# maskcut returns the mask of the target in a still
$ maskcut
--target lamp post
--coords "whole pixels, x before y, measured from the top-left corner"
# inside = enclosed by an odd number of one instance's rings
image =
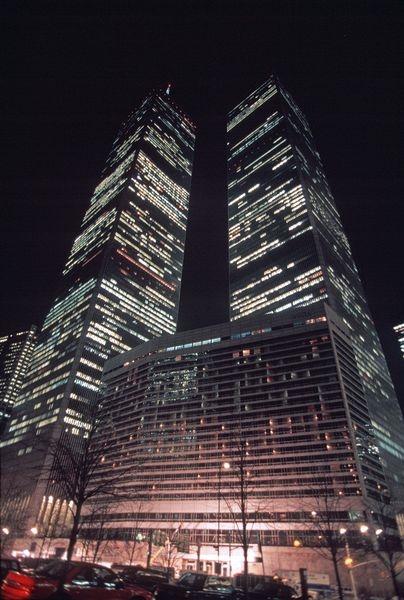
[[[215,570],[215,574],[220,574],[221,569],[220,566],[220,541],[221,525],[220,527],[221,519],[221,483],[222,469],[226,470],[230,469],[230,462],[219,462],[218,479],[218,509],[217,532],[217,566]]]
[[[0,548],[3,554],[8,544],[7,543],[9,538],[10,532],[10,531],[9,527],[5,526],[1,528],[1,539]]]
[[[350,549],[347,534],[347,529],[343,527],[340,530],[340,534],[344,537],[345,541],[346,557],[344,562],[348,569],[350,577],[351,584],[354,600],[358,600],[356,585],[354,574],[352,568],[353,560],[350,553]]]
[[[36,536],[38,536],[39,530],[37,526],[34,526],[30,528],[30,532],[32,539],[29,550],[30,554],[34,554],[35,555],[37,544],[37,542],[35,540]]]

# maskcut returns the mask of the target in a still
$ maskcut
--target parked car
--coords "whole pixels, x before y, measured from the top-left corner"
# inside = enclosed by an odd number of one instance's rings
[[[170,582],[168,574],[157,569],[147,568],[146,569],[138,566],[124,566],[119,568],[119,574],[124,582],[137,584],[149,590],[154,591],[158,589],[162,584],[166,584]]]
[[[50,564],[52,562],[54,562],[55,558],[42,558],[26,557],[22,557],[20,560],[21,568],[24,572],[29,573],[34,573],[37,568]]]
[[[244,597],[242,590],[234,587],[230,578],[190,571],[183,574],[176,583],[167,583],[159,585],[158,589],[155,595],[156,600],[181,600],[186,598],[188,600],[242,600]]]
[[[257,583],[253,590],[249,592],[249,600],[299,600],[299,597],[296,591],[290,586],[285,584],[279,580],[271,577],[266,577]]]
[[[19,562],[16,558],[1,557],[0,560],[0,582],[4,580],[9,571],[13,570],[18,572],[21,571],[21,567]]]
[[[1,589],[1,597],[5,600],[122,600],[153,600],[153,593],[138,585],[125,583],[115,572],[101,565],[81,562],[71,562],[55,560],[48,564],[38,567],[33,574],[21,573],[10,571],[3,582]]]

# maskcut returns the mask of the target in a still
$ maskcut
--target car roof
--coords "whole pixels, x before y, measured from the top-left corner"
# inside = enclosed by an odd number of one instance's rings
[[[100,564],[84,561],[66,561],[61,559],[55,558],[53,559],[49,559],[49,562],[54,562],[63,563],[72,567],[86,566],[95,567],[99,567],[111,570],[110,568]]]

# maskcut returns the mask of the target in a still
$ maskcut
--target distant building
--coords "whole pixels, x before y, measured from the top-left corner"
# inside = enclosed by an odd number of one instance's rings
[[[122,124],[105,165],[101,179],[94,192],[64,268],[60,291],[53,303],[43,325],[27,378],[2,443],[4,460],[10,476],[14,478],[16,471],[26,492],[24,503],[30,522],[27,527],[34,525],[44,498],[56,493],[50,490],[47,481],[51,460],[49,456],[49,441],[72,435],[79,452],[81,439],[86,436],[89,426],[89,414],[97,401],[105,360],[163,333],[173,333],[176,329],[193,160],[195,129],[191,121],[172,101],[166,93],[158,91],[150,94]],[[66,501],[61,510],[61,515],[68,510]]]
[[[402,356],[404,359],[404,323],[398,325],[393,328],[397,336]]]
[[[229,113],[227,129],[230,285],[230,318],[235,321],[247,315],[274,314],[302,306],[310,306],[325,301],[338,313],[350,332],[366,400],[389,482],[397,497],[404,497],[404,422],[378,336],[366,301],[364,292],[338,210],[329,187],[312,133],[305,117],[293,99],[276,77],[271,77],[241,102]]]
[[[366,517],[364,511],[368,501],[379,500],[386,489],[382,466],[371,427],[348,328],[328,305],[317,306],[273,315],[262,315],[164,337],[144,344],[107,362],[104,379],[106,387],[101,417],[108,414],[108,425],[100,434],[98,441],[109,440],[108,449],[94,478],[94,484],[107,472],[134,469],[120,481],[119,493],[132,498],[130,502],[112,500],[103,537],[114,540],[115,555],[103,560],[123,560],[125,544],[141,532],[160,531],[164,540],[176,534],[176,544],[183,548],[182,568],[197,568],[197,559],[206,571],[219,561],[221,574],[240,572],[240,543],[241,511],[238,502],[240,487],[240,457],[243,456],[243,472],[249,487],[246,509],[252,524],[251,553],[264,552],[266,568],[276,569],[276,561],[285,560],[283,568],[292,568],[293,562],[288,556],[297,537],[307,546],[317,534],[308,523],[314,502],[325,495],[332,499],[336,527],[343,524],[355,534]],[[91,526],[84,526],[83,536],[91,536]]]
[[[32,325],[29,330],[11,334],[0,337],[0,435],[4,430],[7,422],[11,415],[12,410],[19,394],[31,360],[32,354],[36,341],[36,326]]]

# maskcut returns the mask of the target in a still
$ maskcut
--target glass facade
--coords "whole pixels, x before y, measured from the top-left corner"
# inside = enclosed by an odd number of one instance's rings
[[[381,346],[366,301],[355,263],[308,123],[293,99],[275,77],[271,77],[230,112],[227,129],[228,161],[228,198],[231,320],[236,320],[247,315],[276,313],[301,306],[309,306],[325,300],[341,315],[352,337],[357,362],[387,475],[392,486],[400,487],[403,494],[404,424]]]
[[[36,341],[36,326],[33,325],[29,330],[7,335],[0,337],[0,435],[4,430],[7,422],[11,415],[14,404],[19,394],[31,360],[32,354]]]
[[[77,445],[89,428],[88,419],[89,409],[97,399],[100,388],[102,370],[106,359],[163,333],[173,333],[176,327],[187,220],[195,135],[194,125],[166,94],[157,91],[150,94],[137,109],[123,123],[107,159],[101,180],[94,192],[64,267],[61,289],[45,320],[22,393],[15,404],[15,411],[2,444],[10,465],[17,456],[19,469],[24,470],[23,456],[29,447],[33,455],[38,447],[38,462],[45,464],[47,459],[39,449],[49,439],[63,434],[77,437]],[[37,492],[36,504],[43,494]],[[35,463],[35,457],[30,455],[29,461]]]

